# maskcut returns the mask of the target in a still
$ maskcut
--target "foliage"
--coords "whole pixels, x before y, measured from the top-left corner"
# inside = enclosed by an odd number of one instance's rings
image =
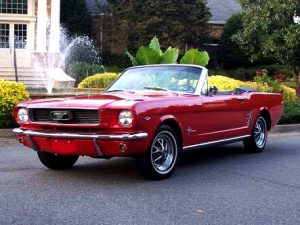
[[[215,75],[213,76],[209,76],[208,81],[210,86],[215,86],[221,91],[230,91],[238,87],[244,86],[245,83],[241,81],[235,79],[220,75]]]
[[[61,3],[61,23],[66,30],[67,28],[68,36],[87,35],[89,36],[91,33],[91,17],[86,5],[86,1],[84,0],[62,0]]]
[[[280,92],[283,93],[284,98],[285,102],[295,102],[297,100],[296,93],[295,89],[288,87],[285,85],[280,85]]]
[[[271,78],[273,77],[268,76],[268,71],[264,69],[262,70],[260,70],[256,71],[256,75],[254,78],[255,82],[261,87],[261,91],[270,92],[280,92],[280,84],[279,80],[275,79]]]
[[[279,122],[279,124],[293,124],[300,123],[300,103],[299,101],[295,101],[293,102],[289,102],[285,103],[284,112]]]
[[[103,72],[103,68],[100,65],[96,64],[92,64],[81,62],[75,62],[71,64],[67,70],[67,73],[76,80],[76,84],[80,83],[83,79],[91,75]]]
[[[283,96],[285,102],[294,102],[297,100],[296,93],[295,89],[288,87],[283,84],[281,84],[279,88],[278,94],[279,93],[281,93]],[[271,89],[270,86],[264,85],[259,84],[255,82],[245,82],[245,84],[243,86],[252,88],[259,91],[264,92],[271,92],[270,89]]]
[[[102,60],[102,64],[104,65],[106,70],[107,70],[106,67],[117,67],[121,68],[121,72],[124,69],[129,67],[130,65],[131,67],[131,62],[127,55],[123,54],[125,55],[107,54],[102,54],[101,56]]]
[[[265,69],[267,70],[269,75],[272,76],[279,74],[283,74],[286,75],[286,78],[289,79],[293,76],[288,66],[275,64],[273,65],[268,65],[254,66],[245,68],[243,67],[232,70],[220,70],[216,71],[210,70],[209,73],[212,74],[217,74],[229,76],[235,79],[246,81],[249,80],[253,80],[256,75],[256,71]]]
[[[239,0],[243,8],[242,16],[243,24],[243,29],[233,36],[233,40],[240,45],[243,50],[249,54],[251,60],[259,60],[265,58],[272,58],[278,62],[290,66],[296,82],[297,95],[300,96],[300,25],[293,22],[293,19],[295,11],[299,13],[300,8],[300,4],[299,0],[278,1],[270,0],[261,1],[257,0]]]
[[[203,51],[201,52],[196,49],[190,49],[190,50],[186,52],[184,56],[181,58],[180,63],[183,64],[193,64],[202,66],[206,66],[208,63],[210,58],[207,52],[205,51]]]
[[[131,61],[134,66],[138,65],[161,64],[173,64],[177,62],[179,52],[180,51],[176,48],[169,47],[164,53],[161,49],[160,43],[157,37],[154,37],[150,42],[149,46],[140,46],[135,56],[131,55],[128,51],[127,54]],[[191,49],[187,51],[180,61],[183,64],[194,64],[202,66],[206,66],[210,60],[208,53],[205,51],[201,52],[196,49]]]
[[[78,86],[78,88],[105,88],[109,86],[118,76],[118,74],[114,73],[104,73],[100,74],[96,74],[92,76],[90,76],[84,79]]]
[[[218,61],[219,60],[223,64],[225,69],[235,68],[247,65],[250,63],[248,58],[246,54],[240,48],[237,44],[232,41],[232,36],[236,34],[243,29],[242,19],[242,15],[239,13],[232,15],[227,21],[224,28],[224,32],[219,43]]]
[[[122,73],[120,72],[124,71],[125,68],[117,67],[119,66],[105,66],[104,68],[104,72],[111,73]]]
[[[12,127],[14,124],[13,113],[13,109],[16,105],[22,101],[29,99],[29,95],[24,85],[23,84],[12,81],[6,81],[0,80],[0,128],[5,128]]]
[[[117,26],[127,20],[128,28],[129,51],[136,50],[136,47],[140,45],[156,35],[160,37],[164,49],[168,47],[167,43],[172,43],[180,48],[182,52],[188,46],[193,47],[197,47],[203,43],[206,39],[208,34],[208,21],[210,16],[210,12],[206,5],[206,0],[192,0],[188,1],[184,0],[172,1],[151,0],[147,1],[129,0],[108,0],[108,11],[113,14],[116,21],[115,24]]]
[[[215,86],[221,91],[230,91],[236,88],[241,87],[249,87],[259,91],[266,92],[270,92],[275,91],[275,88],[271,87],[270,85],[254,82],[245,82],[220,75],[216,75],[212,76],[209,76],[209,85],[214,86]],[[296,101],[296,94],[295,90],[286,86],[282,84],[280,84],[280,85],[276,92],[278,93],[282,93],[282,94],[284,98],[285,102],[292,102]]]
[[[159,64],[162,63],[167,64],[176,63],[178,56],[178,49],[177,49],[170,47],[164,52],[161,49],[159,41],[157,37],[154,37],[151,41],[149,45],[150,46],[140,46],[137,52],[135,57],[128,52],[127,53],[131,61],[134,66],[139,65]]]

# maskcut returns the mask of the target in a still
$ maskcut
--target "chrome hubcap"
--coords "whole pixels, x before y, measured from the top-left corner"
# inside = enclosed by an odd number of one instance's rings
[[[266,124],[264,119],[263,118],[259,118],[256,123],[255,126],[254,130],[254,134],[255,142],[258,148],[263,148],[266,142],[267,134]]]
[[[153,167],[157,172],[161,174],[165,174],[171,171],[174,166],[176,160],[177,154],[177,146],[175,138],[171,132],[167,131],[162,131],[157,135],[152,144],[151,149],[151,160]]]

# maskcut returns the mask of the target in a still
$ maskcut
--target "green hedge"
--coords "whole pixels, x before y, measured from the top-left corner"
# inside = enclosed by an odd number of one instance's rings
[[[96,74],[92,76],[88,77],[81,82],[78,86],[80,88],[105,88],[109,86],[118,76],[118,74],[114,73],[104,73],[100,74]]]
[[[76,81],[76,85],[80,83],[81,81],[87,77],[104,71],[104,69],[100,66],[102,65],[95,64],[91,64],[83,62],[75,62],[71,64],[70,64],[68,68],[67,69],[67,74],[74,78]]]
[[[300,101],[296,101],[298,102],[290,102],[285,104],[285,106],[284,113],[279,122],[279,124],[293,124],[300,123]]]
[[[15,124],[13,117],[13,109],[16,105],[22,101],[29,99],[29,95],[24,85],[23,84],[12,81],[8,81],[0,80],[0,128],[10,128],[16,125]]]
[[[254,76],[256,75],[256,71],[259,70],[266,69],[269,73],[271,76],[279,74],[283,74],[287,76],[288,78],[292,78],[292,75],[289,67],[284,65],[279,65],[276,64],[272,65],[268,65],[254,66],[246,68],[239,68],[232,70],[222,70],[218,71],[210,70],[209,73],[212,74],[216,74],[229,76],[235,79],[241,80],[244,81],[248,81],[253,80]]]
[[[127,68],[131,66],[132,65],[130,60],[128,56],[125,53],[124,55],[110,54],[105,53],[101,55],[102,59],[102,64],[106,67],[124,68]]]

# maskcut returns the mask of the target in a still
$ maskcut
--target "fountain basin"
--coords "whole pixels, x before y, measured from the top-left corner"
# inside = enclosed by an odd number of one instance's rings
[[[51,93],[48,93],[47,89],[45,88],[27,88],[28,91],[31,99],[36,99],[55,98],[59,98],[72,97],[82,95],[93,95],[102,94],[105,89],[101,88],[53,88]]]

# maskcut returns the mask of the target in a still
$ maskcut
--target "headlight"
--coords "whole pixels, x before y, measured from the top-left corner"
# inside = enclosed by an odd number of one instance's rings
[[[17,114],[18,120],[20,123],[24,123],[28,121],[29,117],[27,109],[23,108],[19,109],[19,110]]]
[[[124,127],[128,127],[131,126],[133,121],[133,117],[131,112],[127,110],[124,110],[120,112],[119,117],[119,124]]]

